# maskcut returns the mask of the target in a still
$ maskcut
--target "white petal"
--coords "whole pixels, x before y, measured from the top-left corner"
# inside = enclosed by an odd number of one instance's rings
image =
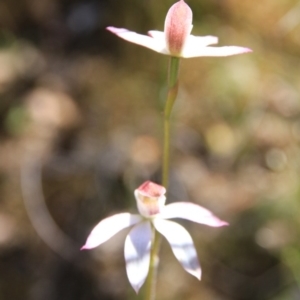
[[[218,37],[212,36],[198,36],[190,35],[187,40],[186,45],[186,47],[192,47],[196,48],[205,47],[212,44],[217,44],[218,42]]]
[[[115,34],[119,37],[125,40],[145,47],[157,52],[164,54],[169,54],[169,53],[166,49],[166,45],[164,40],[152,38],[152,37],[145,35],[138,34],[136,33],[123,28],[107,27],[106,29]]]
[[[167,219],[176,218],[180,218],[192,221],[198,223],[203,224],[214,227],[219,227],[223,226],[228,225],[228,223],[219,219],[210,211],[200,206],[193,203],[187,202],[175,202],[165,206],[161,214],[160,214],[162,218]]]
[[[150,36],[157,40],[161,41],[165,41],[165,33],[161,31],[153,30],[152,30],[148,32],[149,36]]]
[[[96,225],[88,237],[85,245],[80,250],[86,249],[90,249],[95,247],[105,242],[109,239],[114,235],[123,229],[135,224],[142,220],[141,216],[128,213],[120,213],[104,219]]]
[[[240,54],[252,52],[252,49],[236,46],[212,47],[194,47],[191,43],[184,48],[182,55],[182,57],[188,58],[195,57],[200,57],[204,56],[211,57],[209,56],[216,57],[222,57]]]
[[[175,256],[181,264],[185,270],[200,280],[201,276],[201,269],[198,260],[197,253],[195,249],[194,244],[190,235],[186,229],[180,225],[174,222],[160,219],[156,218],[153,222],[156,229],[167,239],[171,246],[173,252]]]
[[[138,224],[134,227],[130,232],[127,237],[125,243],[124,253],[125,257],[127,275],[130,283],[136,292],[137,293],[145,281],[148,273],[150,260],[151,236],[151,227],[149,221]]]

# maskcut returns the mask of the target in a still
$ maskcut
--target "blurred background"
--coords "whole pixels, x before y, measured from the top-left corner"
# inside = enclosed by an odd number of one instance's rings
[[[166,76],[168,57],[124,41],[104,30],[106,26],[123,27],[144,34],[151,29],[162,30],[166,13],[174,1],[138,0],[0,0],[0,299],[28,300],[97,300],[142,299],[143,289],[140,296],[135,295],[126,278],[123,251],[126,230],[93,251],[79,252],[93,226],[103,218],[117,212],[126,211],[136,212],[133,190],[145,180],[160,182],[162,139],[162,114],[166,93]],[[203,278],[200,283],[181,268],[164,239],[162,244],[157,299],[188,300],[281,300],[300,299],[300,32],[300,6],[297,0],[274,1],[232,0],[189,0],[194,16],[193,35],[217,35],[221,45],[237,45],[252,48],[254,53],[226,58],[199,58],[182,60],[179,96],[174,108],[172,123],[172,142],[171,177],[168,201],[191,201],[202,205],[230,223],[229,227],[217,229],[183,222],[193,236],[203,270]]]

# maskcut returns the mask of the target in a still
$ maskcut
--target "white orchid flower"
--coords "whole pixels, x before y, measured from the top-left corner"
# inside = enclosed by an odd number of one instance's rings
[[[88,237],[86,243],[81,249],[91,249],[98,246],[108,240],[118,232],[128,227],[134,226],[126,237],[124,251],[127,275],[130,283],[137,293],[145,281],[148,273],[150,260],[150,252],[152,240],[152,226],[167,239],[176,258],[185,270],[200,280],[201,278],[201,270],[192,238],[186,229],[180,225],[167,219],[180,218],[207,225],[213,227],[220,227],[228,224],[215,216],[208,210],[196,204],[185,202],[178,202],[165,205],[166,197],[165,198],[166,189],[162,186],[152,182],[147,181],[138,188],[134,192],[140,214],[120,213],[107,218],[96,225]]]
[[[192,11],[188,5],[182,0],[180,0],[173,5],[168,12],[165,21],[164,32],[152,30],[148,32],[149,36],[139,34],[123,28],[107,27],[108,30],[125,40],[148,48],[159,53],[176,57],[181,57],[186,58],[206,56],[227,56],[251,52],[251,49],[237,46],[211,47],[208,45],[217,44],[218,42],[218,38],[214,36],[194,36],[190,34],[193,26],[192,23]]]

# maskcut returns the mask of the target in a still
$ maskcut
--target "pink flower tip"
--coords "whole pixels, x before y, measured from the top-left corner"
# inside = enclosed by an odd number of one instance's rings
[[[147,181],[145,182],[137,188],[137,191],[143,195],[147,197],[159,197],[165,194],[166,193],[166,189],[162,186],[150,181]]]
[[[192,11],[188,5],[182,0],[172,5],[167,14],[165,21],[165,29],[164,29],[167,48],[172,55],[180,55],[185,45],[192,28],[192,22],[193,16]]]
[[[221,221],[219,226],[221,227],[224,226],[229,226],[229,223],[224,221]]]
[[[112,26],[108,26],[107,28],[106,26],[106,30],[107,30],[115,34],[123,33],[126,32],[130,31],[124,28],[117,28]]]
[[[253,52],[253,50],[249,48],[243,48],[245,49],[244,53],[249,53]]]

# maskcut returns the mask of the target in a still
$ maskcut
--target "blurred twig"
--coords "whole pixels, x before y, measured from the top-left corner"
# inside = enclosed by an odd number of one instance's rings
[[[72,260],[78,253],[79,245],[76,245],[74,241],[69,238],[57,225],[50,213],[47,207],[43,193],[42,186],[41,170],[42,166],[42,162],[40,158],[28,152],[23,161],[21,168],[21,184],[23,197],[26,210],[34,228],[40,237],[53,251],[66,260]]]

